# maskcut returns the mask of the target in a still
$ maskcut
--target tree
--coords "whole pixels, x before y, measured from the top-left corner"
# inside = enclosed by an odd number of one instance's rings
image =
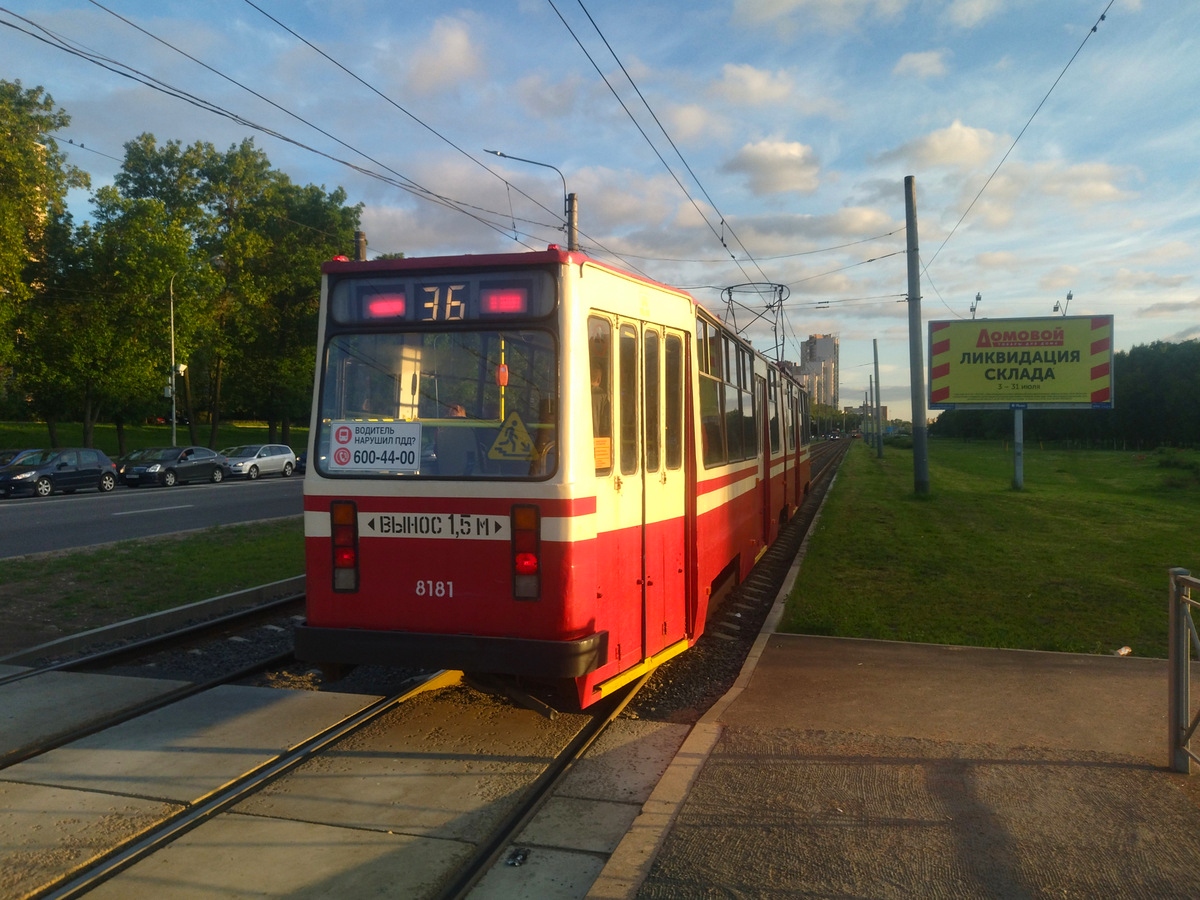
[[[63,110],[55,108],[52,98],[40,87],[24,90],[19,82],[0,81],[0,184],[5,185],[0,197],[0,366],[12,363],[14,351],[14,320],[22,305],[41,289],[39,269],[54,268],[47,256],[54,229],[70,222],[65,200],[69,188],[89,186],[87,175],[67,163],[50,134],[67,126],[70,120]]]

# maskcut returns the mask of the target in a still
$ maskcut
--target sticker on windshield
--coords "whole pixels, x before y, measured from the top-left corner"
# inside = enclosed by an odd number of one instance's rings
[[[332,421],[331,426],[332,443],[329,458],[329,469],[334,472],[377,471],[384,470],[417,474],[420,466],[421,422],[374,422]]]

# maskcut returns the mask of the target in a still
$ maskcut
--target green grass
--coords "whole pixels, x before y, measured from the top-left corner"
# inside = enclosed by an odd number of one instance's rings
[[[881,460],[861,442],[852,446],[823,511],[779,629],[786,632],[980,646],[1109,654],[1126,645],[1138,656],[1166,656],[1168,569],[1177,566],[1200,570],[1200,480],[1197,454],[1143,454],[1097,451],[1046,451],[1027,445],[1024,460],[1024,491],[1012,490],[1012,450],[997,444],[931,441],[929,450],[931,493],[924,498],[914,495],[912,451],[888,447]]]
[[[44,422],[0,422],[0,448],[50,447],[49,432]],[[216,449],[249,443],[260,443],[269,441],[267,425],[260,422],[234,422],[219,425]],[[171,425],[128,425],[124,428],[126,443],[126,452],[144,447],[171,445]],[[118,455],[118,441],[115,425],[102,423],[95,426],[93,445],[115,459]],[[56,427],[59,447],[83,446],[83,427],[81,423],[61,423]],[[293,427],[290,432],[290,444],[298,455],[306,446],[308,429]],[[197,443],[206,446],[210,430],[208,424],[198,424],[196,428]],[[177,444],[190,444],[189,428],[180,424],[177,428]]]
[[[143,540],[121,542],[99,548],[5,560],[0,570],[0,609],[32,609],[74,631],[85,629],[304,574],[303,521],[299,515],[280,520],[214,528],[203,531]]]

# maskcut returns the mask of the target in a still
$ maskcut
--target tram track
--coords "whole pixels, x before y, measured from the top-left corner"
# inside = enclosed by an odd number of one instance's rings
[[[545,717],[460,685],[461,673],[441,671],[395,695],[367,702],[358,710],[300,740],[220,786],[185,803],[180,808],[21,895],[30,898],[70,898],[87,894],[145,861],[153,866],[156,855],[202,826],[218,822],[223,815],[237,813],[236,821],[258,820],[265,815],[290,820],[295,814],[273,809],[276,798],[306,792],[306,778],[320,777],[335,761],[319,762],[323,756],[354,767],[357,757],[376,758],[380,741],[401,740],[403,749],[393,748],[390,755],[409,763],[396,763],[405,779],[444,779],[445,772],[424,770],[421,758],[459,755],[452,737],[428,747],[425,740],[412,744],[412,735],[423,735],[420,724],[404,727],[407,704],[423,694],[423,706],[408,717],[442,722],[475,718],[462,708],[464,693],[495,722],[496,710],[515,732],[500,741],[511,761],[497,755],[495,747],[482,747],[458,762],[465,770],[525,768],[521,791],[499,791],[485,803],[498,809],[479,815],[491,824],[477,832],[468,828],[470,848],[447,865],[435,860],[421,876],[431,888],[420,895],[442,898],[468,897],[562,782],[567,773],[621,713],[646,678],[632,684],[566,725],[551,727]],[[416,813],[414,820],[389,823],[385,835],[428,836],[428,829]],[[530,768],[528,746],[554,734],[557,750]],[[135,876],[133,891],[122,881],[115,881],[98,896],[143,896]],[[423,790],[408,784],[409,793],[395,804],[398,809],[421,805],[412,798]],[[254,807],[238,809],[269,786],[275,793]],[[337,822],[335,813],[324,827],[364,827]],[[371,731],[375,732],[347,746],[346,739]],[[317,762],[321,766],[316,775],[304,764]],[[148,880],[163,890],[159,875]],[[410,737],[387,738],[399,730]],[[295,816],[312,827],[309,816]],[[257,892],[253,885],[244,886],[249,893]],[[371,777],[360,770],[357,779]],[[229,850],[221,840],[222,854]]]
[[[707,632],[696,647],[585,713],[569,716],[570,722],[554,731],[539,715],[517,710],[508,702],[473,694],[481,712],[463,711],[463,697],[472,692],[464,687],[447,700],[444,712],[429,706],[429,687],[400,692],[379,700],[362,699],[362,708],[327,728],[323,728],[207,792],[181,802],[182,808],[84,861],[22,897],[75,897],[101,887],[98,896],[124,896],[124,873],[137,874],[142,863],[151,867],[141,883],[157,883],[165,870],[170,878],[175,872],[156,854],[211,824],[217,828],[225,813],[245,812],[233,818],[242,822],[270,818],[304,828],[316,821],[328,822],[324,827],[365,829],[384,842],[393,834],[418,844],[433,839],[470,844],[470,849],[439,870],[429,872],[420,895],[447,898],[467,897],[499,869],[505,877],[503,861],[507,852],[516,867],[530,851],[540,860],[552,851],[521,835],[577,761],[618,717],[652,719],[638,693],[648,681],[648,695],[670,667],[690,659],[703,662],[703,646],[730,646]],[[335,773],[334,781],[379,779],[379,760],[386,760],[390,779],[445,778],[454,771],[427,770],[431,764],[420,760],[458,758],[469,782],[481,778],[480,770],[519,770],[526,781],[518,797],[499,789],[491,802],[505,809],[481,815],[484,820],[496,820],[485,830],[466,829],[469,839],[461,833],[467,815],[448,798],[444,808],[424,808],[408,795],[389,798],[377,821],[342,821],[352,804],[349,798],[332,796],[315,800],[327,812],[321,817],[291,806],[297,795],[311,795],[323,779],[313,780],[311,762],[327,777]],[[752,596],[774,595],[811,524],[846,446],[823,446],[813,454],[813,484],[808,498],[785,528],[777,543],[729,599],[741,605],[744,630],[758,632],[757,615],[743,612],[757,603]],[[494,727],[489,732],[488,716],[524,720],[526,727],[543,738],[511,738],[503,751],[493,749]],[[459,743],[427,743],[447,721],[478,722],[479,736],[459,734]],[[529,741],[545,740],[547,733],[561,737],[572,732],[552,758],[528,753]],[[409,712],[405,704],[418,690],[426,696],[426,710]],[[386,818],[409,806],[421,811],[412,822]],[[404,721],[419,716],[438,725],[432,732]],[[440,817],[453,824],[431,830],[422,817]],[[159,708],[184,701],[183,696],[172,696],[155,705]],[[186,697],[212,689],[211,683],[192,687]],[[433,869],[443,864],[442,857],[432,853],[427,864]],[[59,740],[57,747],[82,738],[80,733]],[[87,730],[90,735],[115,724],[110,721]],[[245,676],[237,672],[221,680],[223,684]],[[90,664],[79,659],[67,665],[85,668]],[[0,792],[10,775],[0,771]],[[578,854],[596,860],[596,851]],[[425,866],[424,854],[417,853],[417,862]],[[531,773],[531,758],[541,771]],[[401,855],[410,868],[415,860]],[[15,764],[0,758],[0,766]],[[140,652],[124,648],[115,653]]]
[[[165,653],[184,653],[191,662],[193,656],[188,650],[218,643],[263,626],[302,608],[303,596],[294,594],[202,621],[192,623],[152,636],[17,671],[0,678],[0,689],[5,689],[6,702],[16,709],[22,702],[21,692],[24,686],[36,693],[38,682],[62,673],[104,674],[139,661],[153,659]],[[251,659],[220,660],[208,667],[211,671],[196,678],[179,679],[179,686],[122,704],[108,712],[96,714],[62,727],[47,727],[34,739],[0,749],[0,773],[6,768],[219,686],[236,682],[281,667],[295,659],[289,641],[283,650],[269,646],[257,655],[251,649],[244,653]],[[161,666],[139,670],[139,676],[157,675],[161,678],[170,678]]]

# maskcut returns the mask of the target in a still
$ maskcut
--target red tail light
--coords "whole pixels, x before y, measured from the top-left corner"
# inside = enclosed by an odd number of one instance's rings
[[[512,507],[510,516],[513,587],[513,596],[518,599],[538,599],[540,595],[540,509],[535,505],[517,505]]]
[[[333,555],[332,587],[335,592],[351,592],[359,590],[359,563],[356,503],[349,501],[333,501],[330,506],[332,557]]]

